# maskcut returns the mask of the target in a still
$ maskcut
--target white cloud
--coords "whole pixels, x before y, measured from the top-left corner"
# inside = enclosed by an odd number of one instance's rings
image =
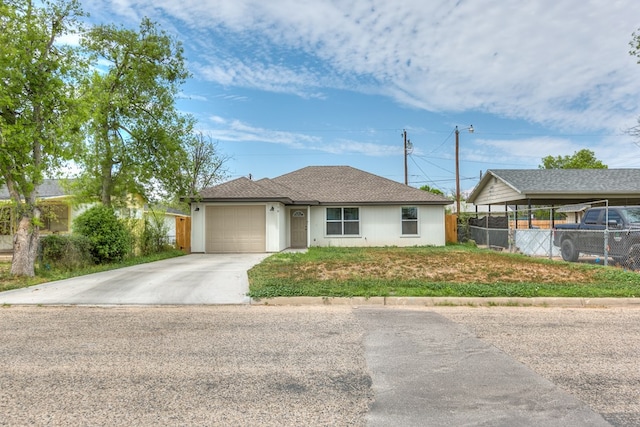
[[[306,150],[332,154],[355,154],[372,157],[384,157],[401,155],[403,149],[398,145],[387,145],[342,138],[329,142],[320,137],[298,132],[291,132],[262,128],[234,119],[228,119],[215,115],[208,118],[213,125],[212,128],[202,131],[216,140],[227,141],[239,143],[246,142],[264,142],[286,146],[293,149]]]
[[[177,96],[178,99],[184,99],[202,101],[207,101],[206,97],[201,95],[189,94],[182,92],[180,92]]]
[[[238,120],[228,120],[218,116],[211,116],[212,122],[220,126],[208,130],[205,132],[215,140],[239,142],[264,142],[276,144],[285,145],[290,148],[301,149],[308,148],[306,144],[314,144],[319,142],[319,138],[303,134],[291,132],[281,131],[256,127]]]
[[[260,1],[256,0],[117,0],[118,12],[131,17],[142,11],[159,11],[180,19],[189,27],[185,43],[200,43],[194,69],[201,77],[225,85],[294,94],[306,98],[323,97],[326,89],[339,88],[386,94],[401,103],[433,111],[481,111],[567,129],[618,130],[633,124],[639,113],[640,84],[638,64],[628,54],[630,35],[639,25],[640,3],[634,0],[606,2],[598,0],[541,0],[533,2],[480,0],[472,2],[406,0],[399,2],[384,0],[357,0],[345,2],[281,0]],[[301,63],[283,61],[280,54],[301,56]]]
[[[358,154],[373,157],[384,157],[402,155],[402,146],[383,145],[372,143],[364,143],[360,141],[354,140],[341,139],[329,144],[316,145],[309,148],[319,151],[334,154]]]

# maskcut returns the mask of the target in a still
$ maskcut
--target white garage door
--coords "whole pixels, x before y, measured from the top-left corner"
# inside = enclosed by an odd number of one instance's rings
[[[266,246],[265,230],[266,226],[265,206],[207,206],[206,211],[206,253],[213,253],[265,252]]]

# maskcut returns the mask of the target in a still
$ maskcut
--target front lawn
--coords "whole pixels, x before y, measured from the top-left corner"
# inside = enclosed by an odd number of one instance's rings
[[[499,252],[462,245],[453,245],[445,247],[377,248],[309,248],[308,253],[282,253],[274,254],[249,271],[250,297],[265,298],[281,296],[314,296],[341,297],[364,296],[505,297],[640,297],[640,274],[618,268],[550,260]]]

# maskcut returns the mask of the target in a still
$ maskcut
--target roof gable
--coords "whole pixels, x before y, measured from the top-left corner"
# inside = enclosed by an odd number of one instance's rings
[[[252,181],[246,178],[241,178],[203,190],[200,195],[203,201],[260,200],[269,200],[280,199],[283,203],[328,204],[425,204],[446,205],[452,203],[448,198],[421,190],[348,166],[309,166],[275,178]]]
[[[587,200],[616,198],[630,201],[635,198],[640,198],[640,169],[507,169],[503,170],[488,170],[471,194],[468,200],[473,203],[480,204],[520,201],[531,199],[546,203],[554,201],[569,202],[573,203]],[[510,187],[511,192],[503,191],[504,200],[496,200],[495,194],[491,197],[491,192],[496,188]]]

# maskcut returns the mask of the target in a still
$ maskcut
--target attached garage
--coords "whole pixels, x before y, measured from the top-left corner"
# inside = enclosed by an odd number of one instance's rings
[[[266,251],[266,214],[264,205],[238,205],[234,206],[206,206],[205,249],[207,253],[258,253]]]

